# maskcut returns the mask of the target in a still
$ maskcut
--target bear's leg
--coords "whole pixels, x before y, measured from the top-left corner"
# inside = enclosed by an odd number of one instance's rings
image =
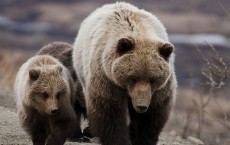
[[[29,134],[32,140],[33,144],[34,145],[43,145],[45,144],[45,140],[48,134],[49,130],[48,121],[43,117],[35,111],[28,109],[27,110],[26,114],[23,114],[26,112],[20,111],[19,112],[19,117],[20,121],[22,124],[23,129]]]
[[[103,145],[131,145],[128,132],[127,119],[126,114],[127,116],[127,108],[124,108],[128,105],[124,105],[127,101],[123,100],[119,101],[110,99],[103,97],[91,97],[90,104],[88,107],[88,113],[89,125],[90,129],[95,136],[99,137],[102,144]]]
[[[48,137],[45,142],[47,142],[44,144],[49,145],[63,145],[65,142],[67,137],[66,134],[65,134],[61,131],[65,128],[57,127],[56,128],[52,130],[52,132]]]
[[[46,139],[46,145],[63,145],[68,137],[72,136],[74,132],[77,127],[78,123],[77,122],[78,120],[76,115],[73,109],[74,108],[69,107],[68,110],[66,107],[65,110],[64,114],[59,113],[59,117],[50,117],[49,120],[49,124],[51,128],[51,133]]]
[[[75,122],[76,126],[75,130],[73,134],[73,135],[68,136],[68,140],[72,141],[73,142],[89,142],[91,141],[89,137],[88,136],[84,136],[84,135],[81,129],[80,125],[80,121],[81,113],[76,113],[78,117],[77,116],[77,121]]]
[[[67,138],[71,141],[82,142],[90,142],[90,140],[89,136],[84,136],[84,135],[81,129],[80,124],[80,120],[83,115],[84,117],[86,113],[85,108],[81,107],[81,106],[78,101],[77,101],[74,106],[74,110],[77,116],[77,121],[75,122],[77,126],[76,125],[75,133],[74,131],[73,135],[72,135]]]
[[[51,130],[51,134],[47,137],[45,142],[47,142],[44,144],[49,145],[63,145],[65,142],[67,138],[69,126],[68,127],[69,121],[67,120],[57,120],[53,121],[50,121]],[[73,128],[75,127],[74,125]]]
[[[133,145],[156,145],[158,140],[158,137],[160,133],[168,119],[171,108],[171,105],[168,104],[168,100],[163,103],[163,101],[161,105],[151,106],[148,108],[147,112],[143,113],[138,113],[133,109],[131,105],[129,106],[130,120],[130,127],[129,125],[130,130],[130,134],[132,142]]]
[[[29,132],[31,133],[29,133],[31,137],[33,144],[34,145],[43,145],[45,144],[45,140],[47,136],[48,132],[47,134],[47,129],[45,124],[42,123],[44,122],[39,122],[41,123],[36,123],[38,124],[34,123],[34,124],[30,126],[30,130]]]
[[[90,130],[90,127],[88,125],[83,131],[83,135],[90,138],[93,138],[94,136]]]
[[[89,140],[85,140],[85,139],[80,127],[80,123],[78,122],[76,122],[77,126],[75,129],[74,133],[72,133],[74,134],[70,136],[67,138],[71,141],[83,142],[87,142]]]

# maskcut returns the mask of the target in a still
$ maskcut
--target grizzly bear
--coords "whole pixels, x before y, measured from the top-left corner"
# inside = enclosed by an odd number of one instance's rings
[[[83,87],[83,91],[85,96],[89,125],[92,133],[100,138],[102,145],[154,145],[158,142],[158,137],[169,117],[170,111],[174,103],[176,92],[176,88],[177,84],[174,69],[174,46],[170,43],[165,29],[162,23],[152,14],[144,10],[141,10],[130,4],[123,2],[116,2],[118,3],[105,5],[97,9],[85,19],[82,23],[74,44],[73,63],[78,77]]]
[[[18,73],[16,77],[15,86],[15,91],[17,102],[17,106],[19,118],[20,123],[24,130],[28,133],[31,138],[34,145],[63,145],[67,137],[72,137],[73,134],[78,124],[77,122],[78,120],[73,108],[73,102],[75,102],[75,91],[73,81],[71,76],[67,68],[60,63],[57,59],[48,55],[38,55],[31,58],[21,66]]]
[[[86,137],[83,136],[80,126],[80,117],[84,115],[84,119],[86,119],[86,111],[85,102],[83,94],[81,85],[76,75],[75,71],[73,67],[72,58],[73,47],[69,44],[64,42],[53,42],[47,45],[46,45],[40,49],[37,53],[37,55],[48,55],[52,56],[57,59],[70,71],[72,78],[74,82],[75,88],[76,101],[74,105],[74,109],[77,115],[79,120],[76,122],[79,123],[75,133],[75,138],[81,138],[82,141],[87,142],[87,137],[91,137],[93,136],[88,132],[90,131],[86,132],[88,128],[84,129]]]

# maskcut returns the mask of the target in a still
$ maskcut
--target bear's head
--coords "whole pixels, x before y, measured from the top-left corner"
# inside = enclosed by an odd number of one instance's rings
[[[29,86],[28,91],[30,104],[37,110],[41,113],[49,115],[53,115],[58,114],[60,110],[64,107],[63,105],[70,100],[70,92],[69,85],[66,74],[65,73],[62,66],[61,66],[57,64],[47,65],[45,66],[32,68],[29,70],[28,77]]]
[[[165,86],[169,79],[173,70],[173,58],[172,54],[174,50],[173,45],[168,42],[164,42],[159,40],[142,40],[144,39],[136,40],[131,37],[123,37],[118,40],[114,46],[109,48],[107,47],[103,53],[103,68],[108,78],[116,84],[121,87],[127,90],[128,93],[131,98],[134,109],[139,113],[145,112],[148,108],[152,99],[154,92],[160,89]]]

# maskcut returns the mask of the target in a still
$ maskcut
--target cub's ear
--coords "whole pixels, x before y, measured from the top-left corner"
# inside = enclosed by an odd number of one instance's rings
[[[34,80],[33,81],[37,80],[40,74],[40,70],[38,69],[31,69],[30,68],[29,73],[30,80]]]
[[[159,52],[162,57],[167,61],[171,54],[174,50],[174,46],[173,45],[169,43],[167,43],[163,44],[159,49]]]
[[[121,54],[123,54],[133,49],[134,45],[134,42],[132,38],[129,38],[125,37],[127,38],[122,38],[118,41],[117,46],[117,52]]]
[[[56,69],[60,72],[58,73],[62,73],[63,69],[62,66],[58,65],[57,64]]]

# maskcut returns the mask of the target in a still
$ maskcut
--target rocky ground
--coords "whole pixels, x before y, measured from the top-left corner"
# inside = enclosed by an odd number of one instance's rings
[[[19,125],[18,122],[13,94],[12,90],[8,89],[2,89],[4,90],[0,90],[0,117],[0,143],[1,145],[18,144],[32,144],[29,138]],[[162,133],[160,137],[160,141],[159,141],[158,145],[192,145],[199,144],[199,141],[195,140],[192,138],[186,140],[182,139],[179,135],[178,137],[175,132],[170,132],[172,133]],[[99,144],[95,142],[91,143],[72,143],[68,142],[65,144],[70,145],[99,145]]]

